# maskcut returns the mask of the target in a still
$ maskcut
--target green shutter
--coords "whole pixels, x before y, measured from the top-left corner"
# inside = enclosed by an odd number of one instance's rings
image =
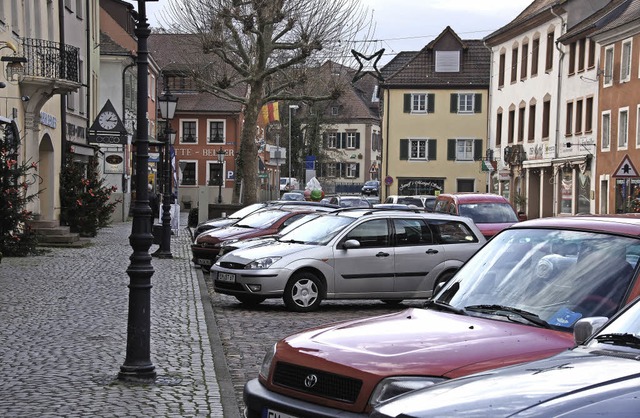
[[[474,113],[481,113],[482,111],[482,94],[478,93],[479,94],[475,94],[474,103]]]
[[[360,163],[356,163],[355,177],[358,178],[359,178],[360,174]]]
[[[483,160],[483,140],[481,139],[477,139],[475,140],[474,141],[474,160],[477,161]]]
[[[355,148],[359,149],[360,147],[360,134],[361,133],[357,132],[355,134]]]
[[[427,113],[434,113],[435,111],[435,105],[434,98],[434,94],[427,94]]]
[[[437,140],[433,139],[431,139],[427,141],[428,153],[427,157],[429,162],[430,161],[435,161],[437,157],[436,158],[437,152]]]
[[[407,139],[400,139],[400,151],[399,149],[400,160],[408,160],[409,148],[409,140]]]
[[[447,160],[451,161],[455,161],[456,159],[456,140],[454,139],[448,139]]]
[[[411,113],[411,94],[404,94],[404,113]]]
[[[457,113],[458,111],[458,94],[452,93],[450,96],[450,113]]]

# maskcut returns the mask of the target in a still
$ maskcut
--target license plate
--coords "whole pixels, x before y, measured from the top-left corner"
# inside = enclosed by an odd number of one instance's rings
[[[284,413],[277,411],[276,411],[269,409],[265,409],[263,414],[263,418],[298,418],[298,417]]]
[[[218,272],[217,279],[218,281],[229,282],[235,282],[235,274],[226,273],[222,272]]]
[[[199,258],[198,260],[198,264],[201,265],[209,266],[212,265],[212,261],[209,259],[205,259]]]

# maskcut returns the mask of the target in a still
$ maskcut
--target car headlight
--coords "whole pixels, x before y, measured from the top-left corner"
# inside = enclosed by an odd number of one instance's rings
[[[263,258],[257,259],[248,264],[245,268],[248,269],[266,269],[276,262],[282,258],[280,257],[265,257]]]
[[[275,355],[276,348],[276,344],[273,344],[269,350],[266,353],[261,366],[259,373],[264,379],[268,379],[269,370],[270,370],[271,363]]]
[[[429,377],[405,376],[403,377],[392,377],[384,379],[378,384],[372,394],[370,401],[370,405],[374,407],[380,403],[410,391],[424,388],[446,380],[442,378]]]

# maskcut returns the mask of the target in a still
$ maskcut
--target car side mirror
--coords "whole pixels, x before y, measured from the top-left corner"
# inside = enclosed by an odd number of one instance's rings
[[[360,246],[361,246],[359,241],[354,239],[350,239],[346,241],[345,241],[342,246],[343,249],[347,249],[360,248]]]
[[[576,345],[580,345],[584,343],[588,338],[596,332],[600,330],[604,324],[608,321],[608,317],[589,317],[578,320],[574,326],[573,332],[574,338]]]

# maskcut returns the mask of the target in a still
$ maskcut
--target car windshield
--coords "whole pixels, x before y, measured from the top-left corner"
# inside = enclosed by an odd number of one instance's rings
[[[402,204],[407,204],[407,205],[411,204],[420,207],[424,207],[422,199],[413,197],[399,197],[397,203]]]
[[[459,208],[459,215],[471,218],[476,223],[514,223],[519,221],[512,207],[506,203],[473,203],[471,204],[461,204]]]
[[[370,207],[370,203],[365,199],[357,198],[344,198],[340,199],[339,204],[342,207]]]
[[[243,218],[248,215],[265,206],[263,203],[254,203],[256,204],[249,205],[229,215],[229,218],[235,219],[239,219]]]
[[[288,212],[279,210],[270,209],[256,212],[242,219],[242,220],[235,224],[236,227],[242,227],[262,229],[270,226],[279,219],[288,214]]]
[[[300,226],[305,223],[309,222],[309,221],[318,217],[322,214],[319,213],[309,213],[298,219],[297,219],[287,226],[280,231],[279,235],[283,236],[287,234]]]
[[[541,319],[553,328],[570,330],[578,319],[583,317],[602,316],[609,317],[619,309],[630,283],[637,264],[640,247],[640,239],[579,231],[513,228],[498,234],[464,265],[447,285],[435,297],[436,303],[446,304],[471,314],[486,315],[504,315],[504,320],[513,320],[518,314],[513,311],[518,310]]]
[[[355,221],[356,218],[340,216],[321,216],[304,224],[287,234],[283,235],[279,240],[283,242],[294,242],[306,244],[320,245],[324,245],[331,241],[334,237],[348,225]]]
[[[368,186],[376,186],[378,185],[377,181],[368,181],[363,185]]]

